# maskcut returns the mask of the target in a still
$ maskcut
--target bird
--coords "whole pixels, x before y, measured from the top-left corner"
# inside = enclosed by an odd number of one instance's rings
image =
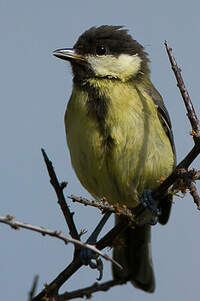
[[[133,211],[142,203],[141,196],[144,191],[151,191],[160,185],[161,180],[169,176],[176,166],[176,156],[171,121],[167,110],[160,94],[151,82],[150,75],[150,61],[144,47],[133,38],[124,26],[108,25],[92,27],[81,34],[73,48],[56,49],[53,53],[56,57],[70,62],[72,68],[73,80],[72,94],[67,105],[65,116],[65,125],[67,141],[73,168],[80,182],[93,197],[99,200],[105,198],[111,204],[125,205]],[[114,245],[113,258],[123,266],[122,271],[112,265],[113,279],[121,279],[129,281],[137,288],[150,293],[155,291],[155,279],[151,251],[151,226],[148,222],[134,227],[129,227],[119,235],[119,244]],[[158,218],[159,223],[164,225],[168,222],[172,201],[172,196],[166,193],[159,201],[159,208],[160,214]],[[119,223],[124,218],[121,216],[115,216],[115,224]]]

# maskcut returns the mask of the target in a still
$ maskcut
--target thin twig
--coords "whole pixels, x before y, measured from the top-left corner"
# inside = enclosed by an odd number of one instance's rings
[[[73,220],[73,213],[71,213],[67,204],[64,196],[63,191],[64,186],[63,185],[61,186],[58,180],[53,167],[52,163],[49,159],[44,149],[41,150],[45,161],[50,178],[50,182],[54,189],[57,195],[58,200],[58,204],[60,205],[62,211],[65,218],[65,220],[69,228],[70,234],[74,239],[79,240],[80,238],[77,230]]]
[[[181,74],[181,70],[178,66],[174,57],[172,53],[172,49],[169,45],[167,41],[164,42],[166,49],[172,68],[173,71],[177,80],[177,84],[181,93],[187,112],[187,115],[190,121],[192,128],[192,135],[194,139],[195,144],[191,151],[187,154],[185,158],[179,163],[174,171],[159,187],[155,189],[152,193],[153,198],[157,199],[161,195],[163,195],[171,185],[175,183],[179,176],[179,169],[183,168],[187,169],[200,153],[200,122],[198,119],[196,114],[192,103],[188,92],[186,88]]]
[[[200,210],[200,198],[197,192],[197,190],[194,184],[195,183],[191,183],[189,189],[190,193],[192,196],[194,201],[197,206],[197,209]]]
[[[71,264],[52,281],[48,286],[48,296],[56,296],[59,289],[82,265],[82,263],[77,255],[76,251],[74,254],[74,259]],[[48,158],[44,150],[42,150],[51,180],[51,184],[55,182],[56,184],[56,189],[57,197],[59,197],[60,195],[60,189],[61,187],[58,182],[51,162]],[[95,245],[98,245],[98,250],[100,250],[108,246],[108,235],[105,235],[105,240],[104,237]],[[121,227],[116,231],[115,226],[112,232],[112,230],[108,233],[110,238],[110,241],[114,240],[117,235],[124,229]],[[46,295],[47,291],[46,287],[45,289],[38,294],[33,300],[35,301],[39,300]],[[128,226],[128,222],[127,221],[126,226],[127,227]],[[125,228],[125,224],[121,225]],[[117,209],[115,207],[115,213]],[[84,244],[82,245],[88,245],[86,244],[82,243]],[[121,267],[119,264],[117,266]],[[56,181],[53,179],[56,178]],[[107,256],[106,254],[103,255]],[[63,192],[61,196],[62,197]],[[57,192],[58,189],[58,194]]]
[[[181,93],[187,112],[187,115],[190,121],[192,128],[196,133],[199,137],[200,131],[200,123],[195,112],[194,108],[192,103],[188,92],[185,86],[183,79],[181,75],[181,70],[178,66],[176,61],[172,53],[172,49],[169,45],[167,41],[165,40],[164,44],[165,44],[166,49],[172,68],[173,71],[177,80],[177,85]]]
[[[72,262],[48,285],[46,285],[44,289],[36,296],[31,300],[34,301],[40,301],[46,296],[58,296],[58,291],[63,284],[82,266],[83,265],[80,258],[77,255]]]
[[[100,284],[96,282],[92,285],[88,287],[77,290],[70,292],[66,292],[63,294],[59,295],[56,299],[56,301],[62,301],[69,300],[77,298],[84,298],[84,297],[88,299],[91,298],[92,293],[100,291],[106,291],[113,287],[118,285],[122,285],[126,283],[128,281],[124,280],[112,280]]]
[[[194,202],[197,206],[197,209],[200,210],[200,198],[198,194],[197,190],[194,184],[195,183],[191,183],[189,187],[189,189],[190,193],[193,198]]]
[[[134,215],[130,209],[125,206],[121,207],[117,204],[118,205],[110,205],[108,201],[102,200],[103,201],[95,200],[91,200],[81,197],[76,196],[74,195],[70,195],[72,196],[68,196],[73,202],[77,202],[82,204],[86,206],[88,205],[99,209],[104,212],[109,211],[114,213],[118,215],[123,215],[130,218],[134,218]]]
[[[40,227],[29,224],[23,223],[19,221],[15,221],[13,216],[8,215],[6,216],[0,216],[0,223],[3,223],[8,225],[12,228],[18,231],[21,227],[22,228],[36,232],[38,232],[45,236],[46,235],[53,237],[55,237],[63,241],[67,244],[68,243],[76,244],[82,248],[87,248],[103,257],[105,259],[110,261],[115,264],[121,269],[122,269],[121,265],[107,255],[103,253],[94,246],[86,243],[81,242],[80,240],[76,240],[76,239],[64,236],[59,232],[54,230],[50,230],[45,228]]]
[[[37,286],[39,277],[37,274],[34,278],[33,283],[31,289],[29,293],[29,301],[32,301],[32,299],[35,294],[35,293]]]

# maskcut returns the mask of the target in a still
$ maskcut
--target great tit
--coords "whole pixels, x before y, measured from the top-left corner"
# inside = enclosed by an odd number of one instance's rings
[[[151,82],[148,56],[142,45],[132,38],[122,26],[110,26],[105,25],[98,27],[93,27],[83,33],[78,39],[73,48],[69,49],[58,49],[53,54],[57,57],[70,62],[73,73],[73,87],[72,94],[68,103],[65,115],[65,122],[67,141],[73,167],[79,180],[91,195],[98,199],[106,198],[110,204],[116,204],[125,205],[134,210],[141,202],[141,194],[146,190],[152,190],[160,185],[160,181],[168,176],[174,169],[176,160],[174,143],[170,119],[161,96]],[[130,227],[120,235],[119,244],[114,247],[113,255],[115,260],[123,266],[123,272],[113,266],[113,278],[130,280],[134,286],[148,292],[153,292],[155,288],[155,279],[152,265],[150,224],[146,224],[134,228]],[[168,220],[172,203],[171,196],[164,195],[159,204],[160,215],[158,219],[161,224],[166,224]],[[117,224],[123,217],[118,216],[115,220]]]

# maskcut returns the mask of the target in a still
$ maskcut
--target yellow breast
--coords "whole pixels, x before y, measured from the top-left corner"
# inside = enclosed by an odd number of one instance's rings
[[[116,203],[125,204],[131,207],[137,206],[139,201],[138,196],[142,193],[144,189],[152,189],[159,185],[159,181],[161,177],[166,177],[171,173],[174,163],[174,157],[170,142],[159,120],[154,102],[151,98],[140,85],[136,86],[127,83],[123,83],[107,80],[102,80],[94,82],[108,97],[109,102],[107,106],[107,111],[104,124],[104,135],[100,130],[98,122],[95,117],[88,113],[88,108],[87,106],[88,96],[87,92],[75,86],[66,110],[65,119],[67,141],[70,152],[72,164],[77,176],[84,187],[94,196],[99,198],[106,197],[110,203]],[[105,145],[105,141],[109,136],[112,140],[112,145],[109,149]]]

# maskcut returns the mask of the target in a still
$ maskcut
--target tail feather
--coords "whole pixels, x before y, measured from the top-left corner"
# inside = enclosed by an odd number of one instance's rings
[[[134,228],[129,228],[122,233],[119,238],[119,244],[114,249],[113,258],[123,266],[123,272],[113,265],[113,275],[114,279],[126,279],[131,281],[134,286],[147,292],[154,292],[155,288],[155,279],[153,269],[151,251],[151,229],[149,225],[146,225]],[[124,217],[117,217],[116,223],[120,221],[118,220]]]

